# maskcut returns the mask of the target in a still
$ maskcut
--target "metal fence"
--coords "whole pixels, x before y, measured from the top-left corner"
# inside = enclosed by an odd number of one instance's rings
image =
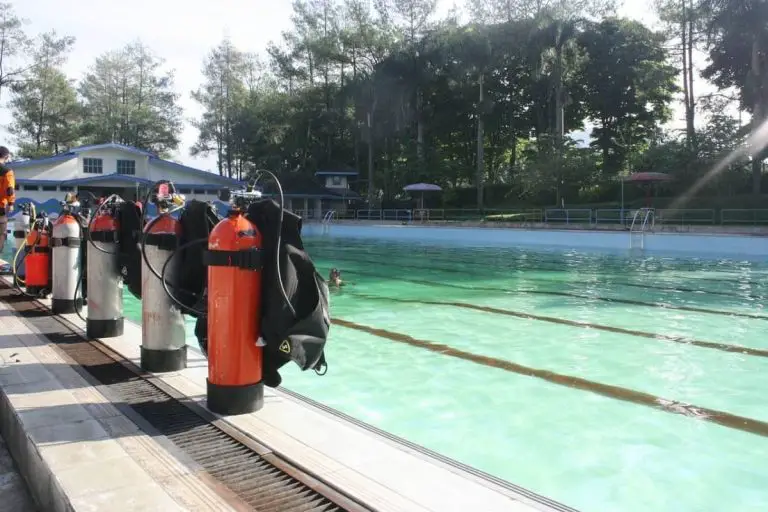
[[[543,223],[550,224],[606,225],[610,224],[629,225],[638,209],[591,209],[581,208],[565,209],[553,208],[551,209],[526,209],[512,210],[490,209],[483,210],[473,209],[375,209],[336,211],[334,218],[344,220],[382,221],[416,223],[434,221],[456,222],[481,221],[488,223],[499,222],[521,224]],[[675,226],[710,225],[732,225],[753,226],[768,225],[768,209],[655,209],[656,224]],[[314,210],[300,210],[295,212],[307,218],[323,218],[316,215]]]

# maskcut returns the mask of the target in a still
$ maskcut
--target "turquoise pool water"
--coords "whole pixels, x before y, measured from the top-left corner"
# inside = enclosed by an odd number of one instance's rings
[[[368,423],[484,471],[584,511],[768,511],[768,409],[765,397],[768,380],[767,264],[723,260],[715,261],[520,249],[468,249],[354,239],[310,238],[304,240],[321,273],[338,266],[348,284],[332,296],[333,327],[327,350],[330,371],[323,378],[288,365],[282,373],[286,387]],[[126,316],[139,322],[140,304],[129,296],[126,302]],[[189,344],[196,345],[189,322]]]

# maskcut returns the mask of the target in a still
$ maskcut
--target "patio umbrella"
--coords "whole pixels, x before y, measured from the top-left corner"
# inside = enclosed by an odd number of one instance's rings
[[[646,206],[650,207],[651,199],[651,189],[653,184],[670,181],[673,178],[669,174],[657,172],[638,172],[630,175],[622,180],[622,211],[623,209],[623,186],[624,182],[644,184],[648,184],[646,200]]]
[[[421,209],[423,209],[423,204],[424,192],[442,191],[442,188],[439,186],[434,184],[420,183],[415,184],[411,184],[404,187],[403,190],[407,192],[421,192],[421,197],[420,201],[421,205]]]

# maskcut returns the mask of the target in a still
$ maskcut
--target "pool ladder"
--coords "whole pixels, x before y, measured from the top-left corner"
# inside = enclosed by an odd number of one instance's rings
[[[336,213],[335,210],[329,210],[324,214],[322,221],[322,230],[323,234],[330,233],[330,226]]]
[[[630,241],[629,246],[630,250],[635,249],[644,250],[645,233],[649,230],[653,231],[655,224],[655,212],[653,208],[641,208],[635,212],[632,223],[630,227]]]

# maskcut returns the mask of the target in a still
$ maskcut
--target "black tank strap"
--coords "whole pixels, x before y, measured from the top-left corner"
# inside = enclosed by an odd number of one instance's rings
[[[23,230],[14,230],[13,233],[14,238],[25,238],[28,233],[29,232],[27,232]]]
[[[175,250],[178,246],[179,237],[175,234],[169,233],[150,233],[146,235],[146,245],[150,246],[154,246],[161,250]]]
[[[49,253],[51,248],[47,246],[43,247],[35,246],[30,246],[26,245],[24,250],[28,253],[30,252],[39,253]]]
[[[117,243],[119,239],[117,231],[93,231],[89,234],[91,241],[95,242],[108,243]]]
[[[252,249],[237,251],[228,251],[206,250],[203,254],[203,264],[209,266],[213,266],[236,267],[247,270],[256,270],[261,269],[262,265],[261,256],[261,249]]]
[[[82,239],[78,237],[69,237],[65,238],[52,238],[52,247],[80,247]]]

